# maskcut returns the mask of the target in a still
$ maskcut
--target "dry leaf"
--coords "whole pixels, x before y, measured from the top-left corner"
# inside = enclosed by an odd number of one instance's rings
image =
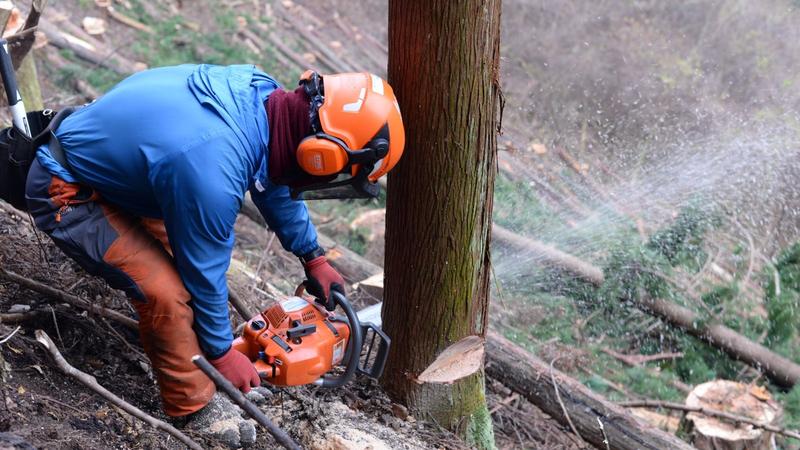
[[[761,386],[754,386],[756,385],[750,387],[749,393],[758,399],[762,401],[768,401],[772,399],[772,398],[769,392],[765,387]]]
[[[26,393],[26,389],[21,385],[17,387],[17,393],[20,395],[22,395]]]

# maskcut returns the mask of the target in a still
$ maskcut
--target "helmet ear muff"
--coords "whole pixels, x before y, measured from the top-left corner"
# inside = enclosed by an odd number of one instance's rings
[[[331,140],[314,136],[309,136],[302,140],[296,153],[296,157],[299,165],[302,170],[311,175],[320,176],[334,175],[339,173],[348,165],[348,156],[346,151],[337,143]]]

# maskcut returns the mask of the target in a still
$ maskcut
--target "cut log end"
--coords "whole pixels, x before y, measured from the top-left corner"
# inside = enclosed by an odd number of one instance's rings
[[[750,418],[765,424],[778,425],[782,417],[782,410],[779,404],[771,398],[770,394],[762,387],[723,380],[716,380],[696,386],[690,393],[685,402],[687,406],[719,410],[733,414]],[[691,426],[693,443],[697,449],[741,450],[739,449],[765,450],[770,449],[773,433],[749,424],[733,422],[705,415],[700,412],[692,412],[687,415],[687,420]]]

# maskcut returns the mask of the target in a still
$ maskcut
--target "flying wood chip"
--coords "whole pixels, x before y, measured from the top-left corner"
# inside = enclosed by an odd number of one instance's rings
[[[447,348],[438,356],[434,362],[417,377],[416,382],[420,384],[425,383],[442,383],[449,384],[473,374],[481,368],[484,356],[484,337],[472,335],[462,339]]]

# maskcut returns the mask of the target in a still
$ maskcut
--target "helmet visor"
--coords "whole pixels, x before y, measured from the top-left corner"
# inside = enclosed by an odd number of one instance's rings
[[[365,171],[361,170],[357,175],[341,174],[335,179],[329,182],[312,184],[298,188],[291,189],[291,197],[295,200],[350,199],[364,199],[377,198],[380,192],[380,188],[379,184],[370,182],[367,178]]]

